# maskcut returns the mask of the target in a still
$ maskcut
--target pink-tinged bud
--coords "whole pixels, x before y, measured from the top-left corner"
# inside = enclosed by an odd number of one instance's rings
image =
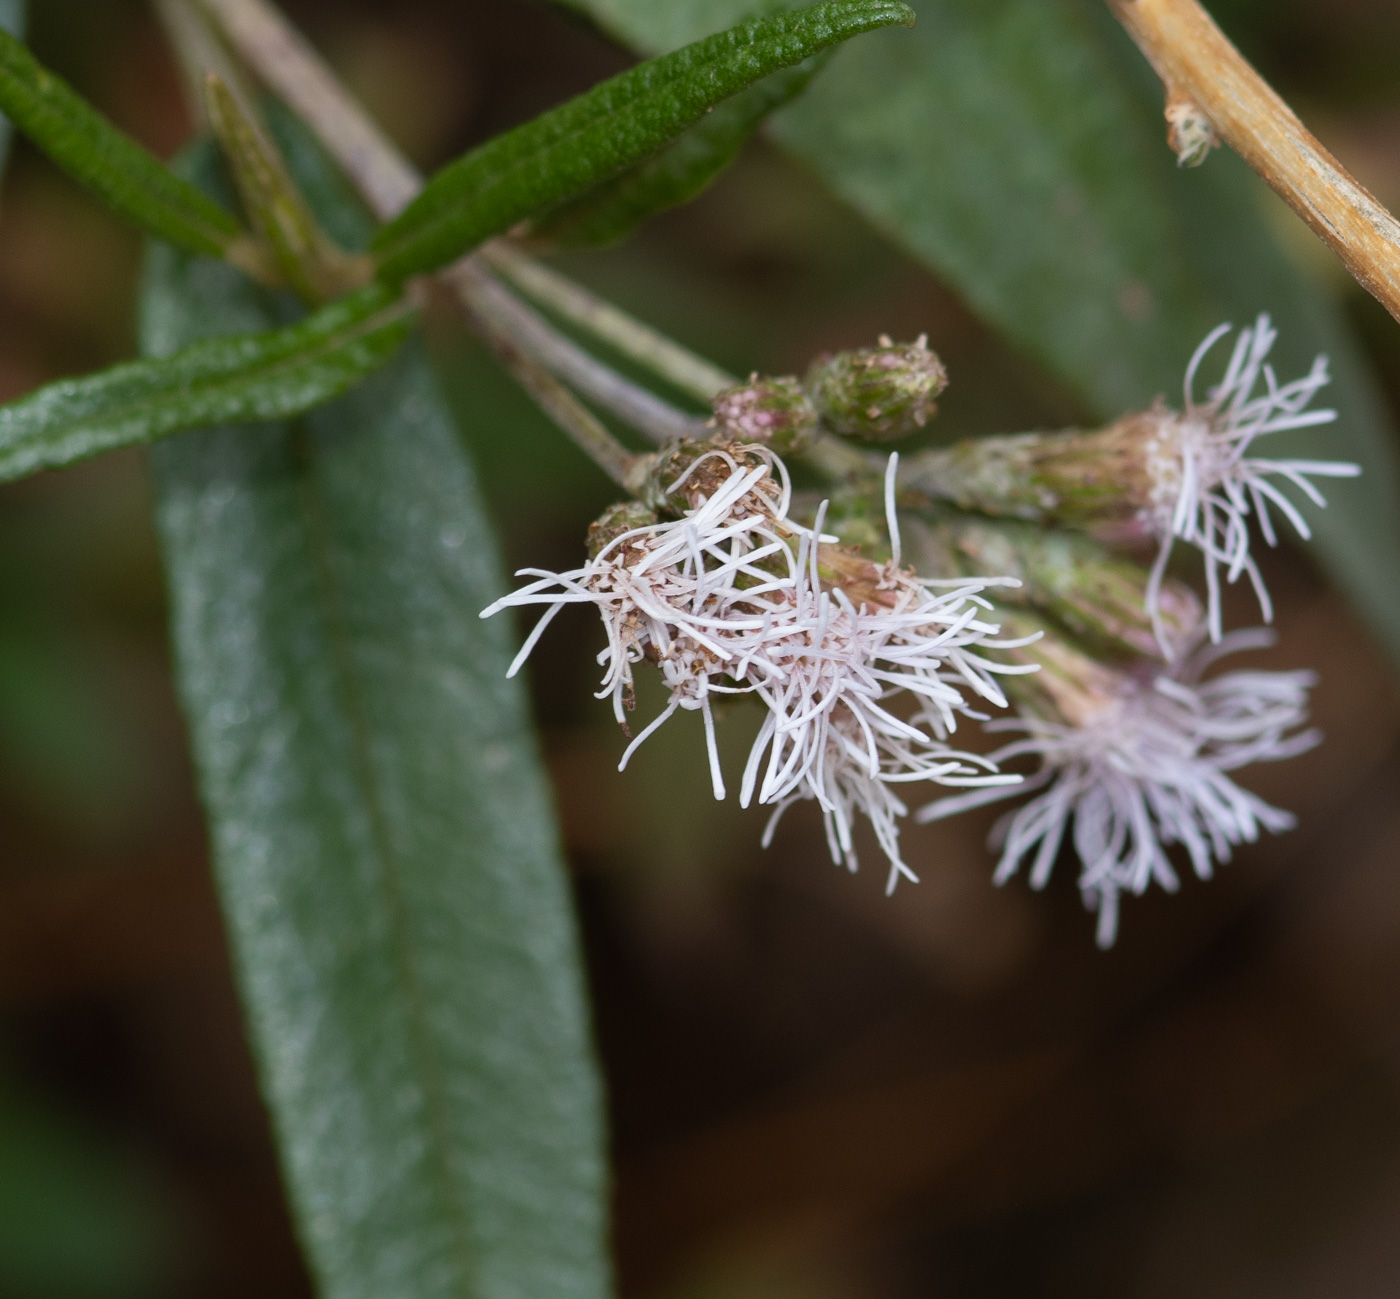
[[[796,378],[789,376],[760,378],[756,373],[747,383],[723,391],[714,398],[712,423],[719,438],[765,445],[783,456],[801,451],[814,440],[818,422],[816,410]]]
[[[909,344],[895,344],[883,336],[878,347],[840,353],[817,360],[807,375],[806,387],[826,427],[843,436],[869,442],[885,442],[905,438],[924,426],[936,411],[935,400],[948,385],[947,372],[937,355],[928,348],[926,335]]]

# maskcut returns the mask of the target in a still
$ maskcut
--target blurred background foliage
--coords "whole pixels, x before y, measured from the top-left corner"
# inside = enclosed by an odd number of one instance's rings
[[[1323,748],[1245,779],[1263,795],[1300,813],[1300,830],[1245,851],[1215,882],[1134,902],[1116,950],[1098,954],[1068,871],[1041,897],[989,887],[988,815],[906,832],[923,883],[884,900],[882,870],[851,877],[829,863],[814,812],[797,808],[767,854],[757,848],[762,817],[711,801],[697,728],[673,723],[619,777],[620,736],[592,694],[597,631],[582,612],[544,639],[532,681],[575,877],[611,1099],[620,1273],[628,1299],[902,1299],[917,1296],[1389,1296],[1400,1286],[1400,712],[1384,659],[1298,549],[1268,557],[1283,636],[1270,665],[1318,667]],[[276,1298],[308,1295],[240,1025],[167,658],[162,590],[141,455],[125,452],[0,489],[0,1296]],[[937,422],[940,437],[1084,419],[1079,399],[992,335],[954,294],[895,251],[797,164],[760,141],[709,194],[616,249],[570,260],[572,272],[735,370],[798,371],[820,350],[927,332],[954,378]],[[576,15],[527,0],[301,0],[286,6],[421,167],[427,167],[626,66],[631,58]],[[20,142],[0,196],[0,398],[129,356],[139,243]],[[1400,205],[1400,4],[1395,0],[1216,0],[1216,17],[1348,165],[1388,204]],[[614,492],[516,393],[445,308],[433,316],[433,344],[513,562],[561,568],[577,563],[583,530]],[[163,157],[189,136],[177,79],[149,10],[137,0],[34,0],[30,35],[39,54]],[[1400,333],[1286,214],[1263,208],[1306,275],[1332,282],[1392,404],[1400,404]],[[736,755],[756,721],[738,707],[722,729]]]

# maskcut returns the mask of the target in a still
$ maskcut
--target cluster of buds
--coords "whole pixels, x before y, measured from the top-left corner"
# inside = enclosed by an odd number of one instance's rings
[[[751,376],[748,382],[726,390],[714,397],[712,425],[723,438],[766,445],[783,455],[806,451],[821,430],[860,442],[888,442],[904,438],[923,428],[937,411],[936,400],[947,386],[947,371],[922,335],[913,342],[901,345],[882,335],[878,346],[822,356],[811,366],[805,378]]]
[[[1028,434],[962,443],[916,456],[901,481],[921,523],[906,527],[926,572],[978,574],[993,569],[1021,579],[1004,622],[1012,635],[1044,631],[1032,653],[1042,672],[1007,681],[1018,717],[992,720],[986,729],[1021,735],[990,755],[1000,764],[1033,757],[1039,764],[1022,787],[942,798],[919,810],[918,819],[929,822],[1012,795],[1032,796],[998,821],[992,836],[1001,853],[995,879],[1004,883],[1029,859],[1031,886],[1044,887],[1062,847],[1071,844],[1080,862],[1079,888],[1098,918],[1098,941],[1108,947],[1116,937],[1121,896],[1179,883],[1166,849],[1179,844],[1203,880],[1241,844],[1292,827],[1293,818],[1239,786],[1231,774],[1251,763],[1289,758],[1319,742],[1305,722],[1313,673],[1244,670],[1208,675],[1221,655],[1271,644],[1268,631],[1222,632],[1220,576],[1250,578],[1267,620],[1271,603],[1250,550],[1252,521],[1269,544],[1276,543],[1271,508],[1307,537],[1307,523],[1276,480],[1292,484],[1318,506],[1324,503],[1311,478],[1352,476],[1357,467],[1329,461],[1256,458],[1250,448],[1263,435],[1329,423],[1335,412],[1308,408],[1328,376],[1323,357],[1300,379],[1280,385],[1266,359],[1276,337],[1266,316],[1238,336],[1222,378],[1200,403],[1193,396],[1197,371],[1225,329],[1213,331],[1190,360],[1180,413],[1160,401],[1095,433]],[[1205,558],[1207,600],[1167,574],[1167,559],[1178,540],[1196,546]],[[1157,550],[1150,570],[1118,552],[1145,543]]]
[[[988,437],[887,460],[836,442],[832,435],[868,442],[907,436],[928,422],[947,377],[925,340],[821,358],[803,380],[757,376],[715,398],[712,439],[675,442],[650,458],[634,502],[613,507],[589,529],[589,562],[565,574],[526,569],[533,581],[485,611],[535,604],[545,608],[510,671],[517,671],[555,615],[568,603],[595,606],[607,631],[601,690],[625,730],[634,701],[633,670],[646,661],[659,670],[669,702],[626,747],[620,766],[678,709],[702,713],[714,795],[725,797],[712,704],[721,697],[750,696],[766,713],[740,779],[740,803],[772,807],[764,844],[794,801],[818,803],[834,860],[856,869],[854,825],[864,815],[889,862],[889,887],[917,875],[900,853],[901,788],[916,783],[963,787],[919,810],[922,822],[1024,794],[1031,796],[997,822],[998,883],[1028,862],[1031,885],[1042,888],[1066,845],[1080,857],[1079,885],[1104,947],[1115,941],[1122,895],[1179,886],[1167,849],[1180,845],[1201,879],[1262,832],[1287,830],[1293,818],[1239,786],[1231,774],[1249,763],[1291,757],[1318,742],[1306,723],[1312,673],[1247,670],[1210,674],[1221,654],[1263,646],[1269,632],[1222,632],[1220,578],[1250,577],[1267,620],[1270,601],[1250,550],[1251,524],[1273,545],[1275,509],[1305,538],[1308,524],[1279,481],[1324,504],[1311,479],[1354,475],[1354,465],[1250,455],[1256,438],[1330,422],[1335,412],[1308,408],[1328,376],[1322,357],[1302,378],[1280,385],[1266,359],[1276,336],[1265,316],[1239,334],[1222,379],[1197,402],[1195,376],[1224,329],[1213,331],[1189,362],[1181,412],[1159,401],[1099,431]],[[834,491],[795,500],[782,454],[800,455],[839,482]],[[1019,737],[983,756],[949,746],[961,717]],[[1175,542],[1195,545],[1205,557],[1206,600],[1166,571]],[[1024,777],[1000,768],[1030,758],[1039,764]],[[992,720],[973,706],[1014,710]]]
[[[534,581],[490,607],[482,616],[519,605],[546,607],[510,670],[517,671],[553,617],[568,603],[589,603],[599,610],[607,633],[600,698],[610,698],[621,725],[634,704],[633,671],[644,660],[657,666],[670,697],[666,708],[627,745],[621,767],[653,732],[680,708],[703,715],[714,794],[726,796],[712,716],[715,699],[743,694],[758,699],[767,713],[743,771],[739,799],[774,808],[766,839],[792,802],[814,800],[823,812],[833,858],[855,870],[854,814],[867,816],[890,863],[889,886],[916,875],[899,854],[898,820],[907,812],[895,789],[911,782],[980,787],[1019,783],[983,757],[953,750],[946,741],[974,698],[1001,708],[1007,704],[997,676],[1035,670],[1034,665],[997,664],[981,651],[1003,645],[984,593],[1005,580],[975,577],[939,582],[922,579],[900,564],[897,521],[891,520],[895,554],[878,564],[838,545],[822,526],[802,527],[790,518],[791,494],[785,464],[766,446],[719,440],[676,444],[657,455],[643,503],[614,507],[592,527],[589,563],[568,573],[525,570]]]

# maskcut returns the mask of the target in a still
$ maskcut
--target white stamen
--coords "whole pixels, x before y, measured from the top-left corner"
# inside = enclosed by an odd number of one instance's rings
[[[1309,672],[1239,671],[1202,681],[1201,674],[1221,655],[1271,643],[1271,633],[1259,629],[1227,636],[1152,678],[1121,676],[1120,691],[1079,727],[1028,716],[990,723],[987,730],[1020,730],[1027,735],[990,756],[999,763],[1021,755],[1038,755],[1043,766],[1019,791],[985,788],[935,801],[917,812],[918,822],[934,821],[1023,792],[1043,790],[1000,822],[993,833],[1003,848],[994,881],[1004,883],[1032,853],[1030,884],[1043,888],[1071,822],[1072,840],[1081,864],[1080,887],[1087,906],[1099,912],[1098,943],[1109,947],[1115,939],[1120,894],[1144,892],[1153,881],[1172,891],[1178,886],[1165,846],[1183,845],[1199,878],[1209,878],[1215,864],[1230,860],[1232,847],[1257,839],[1261,829],[1277,832],[1291,827],[1294,818],[1236,785],[1226,773],[1253,762],[1279,760],[1299,754],[1319,742],[1319,733],[1305,729],[1308,692],[1316,678]]]
[[[721,484],[682,518],[633,530],[610,543],[586,566],[565,574],[548,574],[490,608],[542,603],[547,610],[518,657],[522,662],[548,621],[567,603],[590,601],[599,609],[607,633],[601,698],[610,698],[619,721],[631,703],[634,665],[655,660],[671,697],[666,709],[627,746],[620,766],[678,709],[702,712],[714,796],[725,797],[710,693],[754,695],[769,712],[745,763],[739,798],[775,807],[764,840],[771,838],[783,810],[798,800],[814,800],[823,813],[833,855],[852,870],[857,866],[851,831],[856,811],[867,816],[891,864],[889,886],[914,874],[898,855],[898,820],[908,811],[891,788],[903,782],[930,781],[959,786],[1016,782],[983,758],[950,750],[945,740],[960,714],[973,717],[962,688],[1004,704],[990,673],[1025,669],[997,664],[973,652],[975,646],[997,646],[998,627],[979,616],[990,607],[980,593],[1011,579],[925,582],[899,566],[900,543],[894,496],[897,457],[891,457],[885,494],[894,560],[869,569],[879,603],[857,605],[845,588],[821,580],[825,503],[810,532],[785,517],[791,491],[782,462],[765,449],[750,448],[761,463],[743,468],[731,454],[717,450],[697,459],[665,494],[671,497],[703,461],[719,459],[730,471]],[[915,699],[912,722],[890,710],[898,697]]]
[[[1246,454],[1256,438],[1278,432],[1317,426],[1335,420],[1336,411],[1304,409],[1329,381],[1326,358],[1318,356],[1307,375],[1281,386],[1266,359],[1277,336],[1267,315],[1260,315],[1253,326],[1240,331],[1221,382],[1199,404],[1194,397],[1195,378],[1209,351],[1232,327],[1224,324],[1211,331],[1192,357],[1185,374],[1183,414],[1161,410],[1152,467],[1157,479],[1157,504],[1143,516],[1145,524],[1161,538],[1147,593],[1147,607],[1163,655],[1170,659],[1176,650],[1167,638],[1159,606],[1167,560],[1177,539],[1199,547],[1204,557],[1208,591],[1208,625],[1213,641],[1222,636],[1220,569],[1230,583],[1248,575],[1267,623],[1273,615],[1260,571],[1250,553],[1249,516],[1256,517],[1265,540],[1271,547],[1277,540],[1267,506],[1272,503],[1305,540],[1311,531],[1296,506],[1266,479],[1273,475],[1289,481],[1320,508],[1327,503],[1311,477],[1347,478],[1361,473],[1358,466],[1340,461],[1254,459]]]
[[[885,478],[885,503],[887,526],[890,540],[892,563],[897,568],[901,566],[902,552],[901,539],[896,506],[896,478],[899,460],[899,453],[895,452],[890,455]]]

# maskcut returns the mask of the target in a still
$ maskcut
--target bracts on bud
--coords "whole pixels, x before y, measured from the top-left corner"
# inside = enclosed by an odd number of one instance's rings
[[[660,521],[656,512],[640,502],[631,501],[610,505],[600,517],[589,526],[586,539],[587,551],[590,559],[595,560],[614,543],[629,533],[640,532],[653,526]]]
[[[1150,577],[1148,570],[1115,554],[1081,533],[930,508],[905,521],[906,545],[920,572],[970,576],[1003,574],[1017,578],[1022,585],[1003,592],[1002,603],[1031,606],[1042,611],[1087,645],[1110,655],[1158,657],[1157,631],[1143,601]],[[1172,647],[1182,646],[1197,634],[1205,614],[1195,593],[1183,583],[1168,578],[1159,593],[1160,622]]]
[[[818,413],[799,381],[791,376],[763,377],[753,374],[747,383],[724,390],[713,399],[711,425],[720,439],[764,445],[779,455],[795,454],[807,448],[815,438],[818,425]]]
[[[966,439],[951,446],[920,452],[907,460],[901,478],[902,486],[968,510],[1042,524],[1054,523],[1085,529],[1112,539],[1140,536],[1143,513],[1152,509],[1160,494],[1156,465],[1161,407],[1154,406],[1150,411],[1127,416],[1103,430],[1020,434]]]
[[[936,399],[948,385],[947,371],[936,354],[928,348],[926,335],[909,344],[897,344],[882,336],[879,346],[822,357],[810,368],[804,384],[825,426],[843,436],[869,442],[885,442],[905,438],[924,426],[936,414]]]

